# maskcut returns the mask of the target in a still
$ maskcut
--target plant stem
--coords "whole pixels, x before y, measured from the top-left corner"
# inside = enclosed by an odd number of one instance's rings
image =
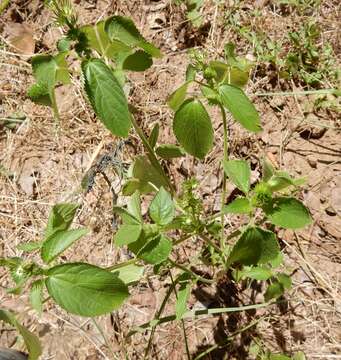
[[[104,332],[100,326],[94,318],[91,318],[91,320],[103,338],[103,339],[105,343],[106,344],[111,356],[112,356],[112,359],[117,359],[117,358],[113,350],[109,341],[104,333]]]
[[[157,159],[154,151],[144,133],[142,129],[140,128],[135,119],[134,116],[131,116],[131,120],[134,128],[141,140],[147,152],[148,157],[151,163],[158,171],[170,189],[172,194],[174,194],[175,190],[175,189],[169,178],[164,171],[164,170],[161,165]]]
[[[211,315],[218,314],[235,312],[239,312],[266,307],[274,303],[276,301],[272,301],[263,303],[244,306],[236,307],[222,308],[202,309],[204,310],[188,311],[183,315],[182,319],[193,319],[198,316],[205,315]],[[159,319],[155,323],[155,319],[151,321],[137,327],[128,334],[128,336],[131,336],[138,332],[143,332],[151,327],[155,329],[155,326],[173,321],[176,319],[176,315],[175,314],[168,316]]]
[[[173,266],[178,268],[191,275],[196,279],[201,282],[210,284],[214,283],[214,281],[209,279],[204,278],[196,274],[191,270],[182,265],[178,264],[171,259],[169,257],[168,260]]]
[[[163,311],[170,296],[173,291],[176,284],[176,283],[170,286],[166,294],[158,311],[155,316],[154,320],[158,321]],[[144,358],[145,359],[147,359],[152,343],[155,331],[157,324],[156,324],[152,326],[151,333],[149,338],[147,347],[145,351]],[[130,332],[128,335],[128,337],[134,334],[135,333]]]
[[[221,248],[220,248],[209,239],[206,235],[202,234],[200,234],[200,236],[205,242],[211,246],[222,256],[224,255]]]
[[[131,264],[135,264],[139,259],[135,258],[134,259],[128,260],[121,263],[116,264],[108,267],[105,269],[108,271],[112,271]]]
[[[225,216],[223,213],[223,208],[225,203],[226,193],[226,188],[227,178],[224,169],[222,169],[223,171],[223,184],[222,188],[221,207],[221,224],[222,228],[221,233],[220,246],[223,251],[225,254],[224,227]],[[223,126],[223,160],[224,162],[228,160],[228,131],[226,113],[224,108],[220,103],[219,105],[222,114]]]
[[[182,328],[184,336],[185,346],[186,353],[187,357],[188,360],[191,360],[190,354],[187,337],[186,333],[185,324],[183,319],[181,319]],[[170,271],[170,277],[174,288],[174,292],[176,297],[177,300],[178,298],[178,296],[176,288],[175,283],[172,276],[171,269]]]

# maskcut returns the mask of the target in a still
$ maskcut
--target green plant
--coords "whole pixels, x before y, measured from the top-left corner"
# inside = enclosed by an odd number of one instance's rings
[[[288,32],[285,36],[279,38],[273,39],[268,35],[266,31],[252,23],[247,23],[241,27],[244,19],[250,20],[250,13],[247,17],[237,4],[227,15],[227,22],[239,36],[246,39],[252,47],[257,63],[262,64],[267,63],[272,64],[281,79],[292,79],[305,85],[317,87],[323,85],[325,81],[331,82],[337,86],[340,76],[336,58],[332,46],[327,42],[321,41],[321,32],[319,24],[316,20],[310,20],[298,28]],[[278,3],[297,7],[303,11],[311,7],[317,6],[318,1],[311,1],[283,0]]]
[[[200,27],[202,24],[203,18],[201,14],[200,15],[200,10],[203,5],[204,0],[175,0],[175,4],[180,5],[182,2],[186,7],[186,13],[187,19],[191,22],[194,27]]]
[[[42,352],[41,346],[38,338],[25,327],[18,321],[13,313],[7,310],[0,308],[0,320],[15,328],[21,336],[28,351],[29,355],[28,359],[33,360],[38,359]]]
[[[58,256],[88,233],[84,228],[70,229],[79,205],[69,203],[57,204],[52,208],[42,241],[20,245],[24,252],[40,250],[40,264],[21,258],[1,258],[0,265],[8,268],[15,284],[11,292],[20,293],[29,286],[31,304],[39,313],[49,298],[70,313],[88,317],[94,317],[118,309],[129,295],[128,288],[140,280],[148,266],[152,266],[155,274],[169,275],[172,283],[154,320],[138,328],[143,330],[150,329],[151,333],[145,356],[149,353],[155,329],[158,324],[200,315],[240,311],[266,306],[279,297],[291,286],[290,276],[276,270],[282,262],[282,256],[275,232],[275,226],[290,229],[299,229],[311,223],[309,212],[301,202],[290,195],[304,181],[290,177],[288,173],[275,170],[265,159],[262,164],[263,176],[257,184],[251,184],[251,169],[247,161],[230,159],[228,151],[229,140],[227,110],[243,128],[255,133],[261,131],[260,117],[255,107],[243,91],[248,79],[251,64],[246,60],[235,56],[233,44],[226,44],[224,60],[210,60],[201,52],[191,51],[191,61],[186,72],[186,81],[169,96],[168,103],[174,113],[173,130],[179,145],[158,143],[159,126],[155,127],[148,138],[132,115],[123,87],[128,71],[143,71],[151,66],[153,57],[162,57],[161,51],[143,37],[130,19],[122,16],[113,16],[94,25],[80,26],[69,2],[56,0],[48,2],[56,16],[56,20],[65,30],[65,37],[58,42],[59,53],[55,55],[38,55],[31,60],[36,83],[28,90],[32,101],[52,107],[55,117],[59,117],[54,91],[57,84],[70,82],[67,57],[73,54],[81,60],[81,73],[85,93],[96,115],[113,135],[126,138],[133,127],[147,152],[135,158],[124,178],[121,194],[130,198],[126,207],[114,204],[113,211],[123,222],[113,236],[116,247],[127,247],[134,256],[131,260],[104,268],[85,263],[61,262]],[[168,161],[188,154],[203,160],[214,146],[214,132],[207,106],[217,107],[221,111],[224,145],[221,167],[223,178],[221,208],[218,214],[205,213],[203,200],[198,196],[198,183],[195,178],[189,179],[178,187],[172,181],[162,165],[162,158]],[[236,282],[242,279],[266,281],[265,303],[233,308],[209,309],[201,311],[188,311],[186,303],[195,283],[215,284],[219,272],[230,270]],[[180,264],[174,259],[173,250],[191,238],[197,238],[198,258]],[[225,215],[245,214],[247,222],[236,231],[225,226]],[[211,278],[202,277],[192,268],[199,262],[213,267],[215,275]],[[227,180],[232,182],[240,192],[240,196],[225,205]],[[177,298],[174,315],[162,318],[164,307],[173,292]],[[155,193],[148,207],[148,214],[143,215],[141,211],[142,194]],[[50,296],[44,300],[45,291]],[[193,91],[187,96],[190,86]],[[174,279],[175,269],[179,271]]]

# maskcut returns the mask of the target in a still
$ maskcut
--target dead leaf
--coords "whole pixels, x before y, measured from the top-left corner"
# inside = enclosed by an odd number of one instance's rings
[[[26,55],[30,55],[34,54],[35,46],[35,41],[33,35],[34,33],[32,28],[28,24],[22,23],[7,23],[5,29],[5,33],[7,36],[9,42],[13,47],[15,52]]]

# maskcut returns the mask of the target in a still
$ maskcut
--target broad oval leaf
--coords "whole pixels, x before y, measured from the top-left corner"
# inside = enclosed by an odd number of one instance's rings
[[[149,143],[152,148],[154,148],[156,145],[159,135],[159,128],[160,128],[158,123],[156,123],[153,128],[150,134],[149,139]]]
[[[88,230],[84,228],[68,230],[63,230],[55,232],[45,240],[42,246],[41,251],[41,257],[45,263],[49,263],[52,261],[75,242],[88,233]]]
[[[245,94],[241,89],[235,86],[231,85],[221,85],[219,88],[219,93],[223,104],[231,113],[235,120],[239,122],[243,127],[250,131],[254,132],[258,132],[262,130],[260,122],[259,114],[254,106]]]
[[[42,352],[42,348],[39,340],[37,336],[31,332],[18,321],[12,312],[5,310],[0,308],[0,320],[5,322],[15,327],[23,338],[24,342],[29,354],[29,360],[38,360]]]
[[[302,228],[310,224],[312,220],[309,212],[307,208],[298,200],[294,198],[286,197],[275,198],[271,208],[264,209],[266,214],[270,220],[273,224],[287,229],[297,229]]]
[[[238,262],[244,265],[255,265],[267,263],[274,259],[278,256],[279,251],[279,246],[275,235],[273,232],[264,230],[258,227],[251,227],[246,229],[231,251],[228,261],[229,266],[230,265],[235,262]]]
[[[187,94],[187,90],[189,85],[191,82],[192,81],[188,81],[186,82],[178,88],[168,97],[167,102],[170,108],[174,111],[176,111],[181,105],[185,100]]]
[[[204,106],[199,100],[189,99],[182,104],[175,114],[173,125],[173,130],[177,139],[186,152],[200,159],[204,158],[206,154],[210,151],[213,145],[213,130],[211,120]]]
[[[240,198],[237,198],[227,205],[224,205],[222,212],[225,214],[229,213],[236,214],[245,214],[250,213],[253,209],[249,199],[244,197]]]
[[[134,187],[134,191],[139,190],[142,194],[155,191],[155,188],[151,184],[155,185],[158,189],[162,186],[167,187],[167,184],[164,179],[160,174],[158,170],[152,165],[146,156],[137,156],[133,165],[132,170],[132,175],[134,179],[138,179],[140,181],[134,183],[135,189]]]
[[[114,237],[114,241],[117,246],[120,246],[127,245],[136,241],[137,241],[141,233],[142,229],[142,225],[140,224],[123,224],[116,233]]]
[[[79,207],[79,204],[69,203],[61,203],[54,205],[49,215],[48,222],[45,232],[45,238],[47,238],[55,232],[63,230],[67,230],[70,226],[75,216],[76,212]]]
[[[132,20],[130,18],[121,16],[114,16],[106,20],[105,25],[105,30],[111,40],[118,40],[129,46],[134,47],[139,47],[149,54],[154,57],[162,57],[160,50],[150,43],[142,36]]]
[[[172,243],[167,237],[163,235],[159,235],[151,240],[141,249],[137,255],[137,257],[143,260],[148,263],[153,264],[159,264],[167,259],[172,249]]]
[[[70,313],[82,316],[91,317],[98,316],[112,311],[118,309],[129,294],[127,287],[120,279],[109,271],[90,264],[82,263],[70,263],[56,266],[48,270],[47,274],[46,285],[48,292],[57,304]]]
[[[112,70],[100,59],[90,59],[82,61],[82,69],[84,80],[84,87],[90,102],[96,114],[112,134],[122,137],[126,137],[131,127],[131,116],[128,109],[128,103],[122,88],[113,74]]]
[[[150,216],[154,222],[160,225],[166,225],[170,223],[173,219],[175,214],[175,206],[171,196],[162,186],[159,191],[154,198],[151,203],[149,208],[149,212]]]
[[[105,21],[101,21],[94,25],[87,25],[80,28],[80,31],[86,36],[87,40],[87,45],[94,50],[96,50],[100,55],[116,60],[119,53],[121,54],[123,53],[128,54],[132,51],[130,47],[121,42],[117,40],[111,41],[110,40],[104,28],[105,26]]]
[[[30,302],[33,308],[37,311],[39,315],[41,315],[43,308],[43,296],[44,280],[36,280],[31,286],[31,288],[29,296]]]
[[[156,154],[160,156],[162,158],[168,160],[174,158],[182,157],[185,156],[185,152],[184,151],[181,147],[171,144],[163,144],[161,145],[155,149]]]
[[[153,63],[152,58],[149,54],[142,50],[139,50],[125,58],[122,68],[125,70],[127,70],[139,72],[144,71],[152,66]]]
[[[242,191],[246,194],[249,190],[250,186],[251,170],[249,165],[246,161],[242,160],[231,160],[225,161],[223,163],[224,170],[226,174],[233,183]]]
[[[191,290],[191,285],[188,281],[188,283],[181,284],[181,285],[177,293],[177,296],[175,308],[176,320],[180,320],[187,310],[187,302],[189,298]]]
[[[140,266],[135,264],[122,264],[122,266],[118,266],[111,270],[111,272],[115,275],[127,285],[131,285],[138,282],[140,280],[144,273],[144,266]]]

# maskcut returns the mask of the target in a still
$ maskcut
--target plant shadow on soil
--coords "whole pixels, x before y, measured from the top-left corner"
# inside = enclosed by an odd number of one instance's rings
[[[197,358],[207,360],[238,359],[250,359],[249,348],[253,339],[262,339],[262,335],[257,327],[257,323],[248,329],[240,333],[242,335],[238,337],[238,331],[259,318],[256,308],[242,312],[238,312],[227,314],[222,314],[215,316],[218,320],[213,332],[214,343],[198,346],[196,350],[192,355],[193,360]],[[241,298],[243,295],[235,283],[231,281],[232,276],[229,274],[222,279],[218,283],[214,294],[208,292],[204,284],[199,285],[192,293],[197,300],[202,303],[209,303],[209,308],[228,307],[236,307],[246,305]],[[274,338],[278,346],[284,353],[288,351],[286,338],[281,331],[272,327]],[[283,315],[293,310],[286,298],[283,296],[277,300],[275,311]],[[262,291],[260,282],[252,281],[249,296],[249,303],[256,303],[256,298]],[[304,341],[304,334],[296,332],[293,336],[298,341]],[[215,346],[214,350],[208,351]],[[208,354],[203,355],[207,350]],[[229,336],[233,339],[228,340]]]

